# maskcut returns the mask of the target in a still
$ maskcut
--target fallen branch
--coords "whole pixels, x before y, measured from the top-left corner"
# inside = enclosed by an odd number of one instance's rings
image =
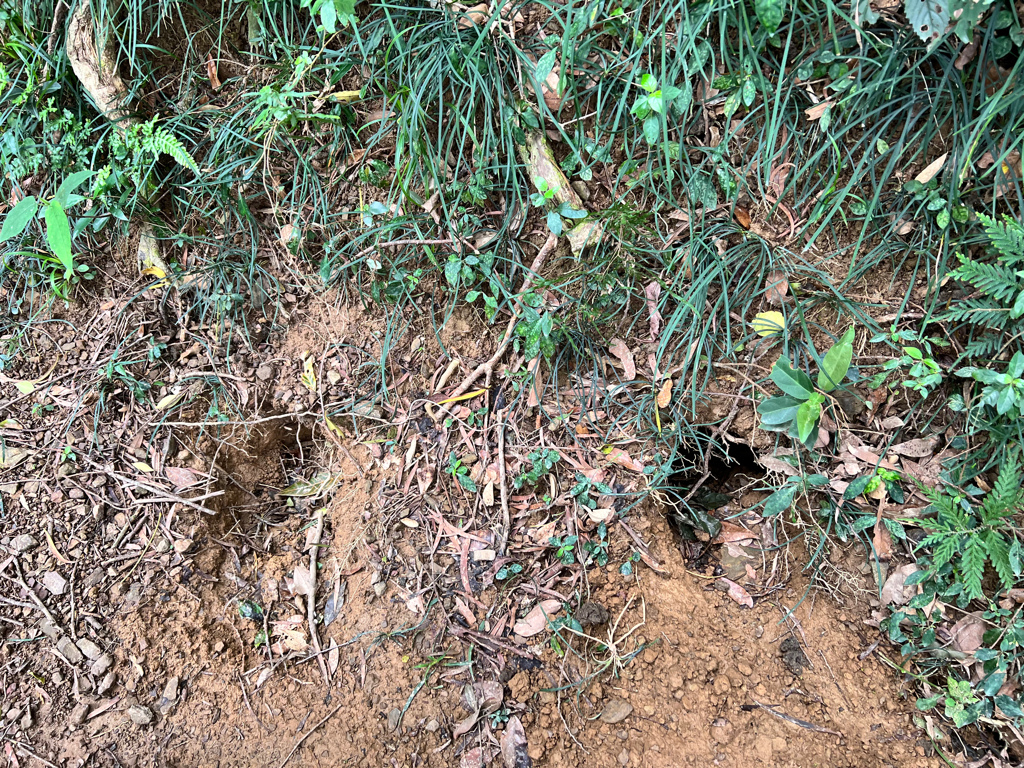
[[[330,676],[325,662],[321,653],[321,648],[317,632],[315,619],[316,615],[315,606],[317,559],[318,550],[321,542],[324,524],[324,513],[322,509],[316,513],[316,527],[308,547],[310,551],[309,571],[310,575],[310,588],[307,597],[307,618],[311,639],[311,643],[316,653],[316,657],[324,679],[325,685],[330,686]]]
[[[786,714],[776,710],[774,705],[766,705],[754,700],[754,705],[743,705],[742,709],[748,711],[756,707],[768,712],[778,718],[796,725],[803,728],[817,732],[841,737],[844,736],[840,732],[819,726],[809,722]]]
[[[521,315],[521,305],[517,299],[513,308],[513,315],[508,324],[504,335],[495,352],[489,360],[476,367],[460,384],[453,393],[447,396],[449,400],[466,393],[482,374],[486,373],[485,383],[489,386],[494,367],[504,354],[512,339],[515,327]],[[540,249],[520,287],[518,295],[520,297],[532,287],[533,279],[538,273],[547,257],[557,244],[558,238],[553,234],[549,234],[548,239]]]

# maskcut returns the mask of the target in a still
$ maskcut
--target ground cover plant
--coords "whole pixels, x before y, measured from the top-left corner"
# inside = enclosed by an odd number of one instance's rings
[[[639,531],[648,509],[669,510],[691,573],[710,580],[744,609],[775,599],[785,577],[728,545],[757,539],[835,601],[853,596],[882,643],[873,653],[897,671],[931,751],[950,762],[1023,759],[1019,644],[1024,641],[1019,426],[1024,388],[1022,5],[1010,1],[634,0],[461,3],[325,0],[0,0],[0,272],[3,480],[17,484],[109,466],[120,487],[178,507],[147,522],[129,516],[110,539],[119,546],[141,535],[137,566],[177,514],[232,511],[233,561],[265,555],[291,515],[301,517],[303,563],[284,565],[278,603],[242,588],[230,600],[261,663],[306,662],[329,679],[326,632],[344,599],[341,568],[332,594],[320,542],[338,533],[322,510],[345,484],[326,456],[366,449],[373,465],[398,474],[381,482],[371,593],[393,584],[415,622],[377,635],[375,645],[410,641],[444,618],[393,731],[430,681],[504,670],[528,638],[563,662],[545,692],[578,700],[587,685],[625,673],[652,646],[632,599],[616,617],[590,599],[592,579],[666,573]],[[474,688],[459,750],[518,766],[523,713]],[[289,433],[274,481],[248,486],[232,468],[279,428]],[[316,302],[363,312],[374,332],[288,336],[309,326]],[[843,566],[838,553],[856,551],[870,583]],[[430,560],[403,572],[403,542]],[[29,608],[52,591],[11,596]]]

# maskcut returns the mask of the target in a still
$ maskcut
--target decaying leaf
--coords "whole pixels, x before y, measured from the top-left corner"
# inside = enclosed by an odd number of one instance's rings
[[[730,598],[740,605],[750,608],[753,608],[753,599],[745,589],[735,582],[726,578],[722,577],[718,579],[719,583],[727,587],[727,591]]]
[[[181,489],[195,484],[199,481],[197,475],[190,470],[184,468],[165,466],[164,473],[168,480],[174,485],[176,489]]]
[[[624,341],[616,338],[611,340],[609,347],[609,352],[617,358],[623,366],[624,372],[624,378],[628,381],[633,381],[636,377],[636,369],[635,360],[632,352]]]
[[[881,601],[883,605],[904,605],[908,602],[918,593],[919,587],[915,585],[906,587],[905,582],[910,575],[918,570],[917,564],[907,564],[897,569],[889,575],[881,590]]]
[[[748,210],[737,206],[734,210],[734,217],[737,223],[743,228],[749,230],[751,227],[752,220]]]
[[[303,371],[300,377],[301,383],[311,392],[317,392],[317,379],[315,371],[315,359],[311,354],[303,359]]]
[[[527,740],[524,728],[518,716],[513,716],[507,722],[500,741],[501,753],[505,768],[528,768],[531,764],[527,749]]]
[[[213,58],[212,53],[208,53],[206,63],[207,76],[214,91],[219,90],[221,86],[221,82],[218,75],[218,69],[216,60]]]
[[[818,120],[831,105],[831,101],[823,101],[816,104],[809,108],[804,110],[806,118],[810,121]]]
[[[650,335],[652,340],[656,340],[660,332],[661,324],[663,319],[658,308],[658,302],[661,292],[661,286],[659,282],[654,281],[645,286],[645,295],[648,312],[650,317],[649,322]]]
[[[673,385],[673,380],[670,378],[666,378],[660,389],[656,399],[657,406],[660,408],[667,408],[671,400]]]
[[[26,460],[31,454],[29,450],[20,447],[8,445],[0,442],[0,469],[11,469]]]
[[[516,634],[522,637],[531,637],[540,633],[547,627],[548,619],[557,614],[561,609],[561,600],[549,599],[540,602],[522,619],[515,623],[513,630]]]
[[[751,327],[759,336],[766,337],[775,333],[779,333],[785,331],[786,327],[786,318],[781,312],[773,311],[769,311],[756,314],[751,323]]]
[[[953,649],[966,654],[972,654],[981,647],[986,627],[985,623],[978,612],[966,615],[954,624],[950,631]]]
[[[602,450],[609,460],[616,464],[632,471],[642,473],[645,468],[643,463],[633,458],[625,451],[619,448],[612,446],[605,446]]]
[[[907,441],[894,445],[890,449],[893,453],[914,458],[921,458],[930,456],[933,454],[938,441],[938,437],[932,437],[928,438],[920,438]]]
[[[151,473],[154,471],[152,466],[151,466],[145,462],[137,461],[133,462],[132,466],[136,468],[138,471],[146,473]]]
[[[789,288],[789,284],[785,274],[779,271],[773,271],[767,276],[765,284],[765,298],[771,304],[777,306],[783,304],[788,293]]]
[[[892,553],[893,542],[891,534],[888,528],[881,519],[876,522],[874,529],[872,542],[875,554],[880,561],[887,561],[891,559]],[[885,490],[883,485],[882,490]]]

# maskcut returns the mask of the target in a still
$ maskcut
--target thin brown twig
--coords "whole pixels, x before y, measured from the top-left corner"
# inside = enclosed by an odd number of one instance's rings
[[[497,349],[490,359],[476,367],[461,383],[454,392],[446,397],[451,398],[457,397],[467,392],[470,388],[482,374],[486,373],[486,381],[489,386],[494,367],[504,354],[512,340],[515,327],[519,319],[521,311],[521,305],[517,300],[514,305],[512,314],[503,337]],[[521,296],[528,291],[547,257],[557,244],[558,238],[554,234],[550,234],[547,240],[538,252],[517,294]]]
[[[797,718],[776,710],[774,705],[766,705],[761,703],[756,700],[752,700],[755,706],[783,720],[812,731],[841,737],[844,735],[837,731],[819,726],[810,722]]]
[[[310,572],[310,587],[307,599],[307,617],[313,648],[318,653],[316,657],[324,679],[325,685],[330,686],[330,676],[322,654],[315,621],[316,614],[315,605],[317,558],[318,550],[321,542],[324,525],[324,513],[322,509],[316,513],[316,528],[309,546],[310,552],[309,568]]]
[[[311,735],[324,724],[346,704],[343,701],[308,731],[296,743],[278,768],[283,768],[302,743]]]

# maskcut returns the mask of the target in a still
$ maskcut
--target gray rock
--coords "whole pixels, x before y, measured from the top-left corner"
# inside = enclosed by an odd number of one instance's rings
[[[179,680],[177,676],[173,676],[167,679],[162,696],[158,704],[158,708],[162,714],[166,715],[174,706],[178,698],[178,692]]]
[[[103,676],[109,669],[113,663],[113,658],[108,654],[103,654],[95,660],[91,667],[90,672],[94,677],[99,678]]]
[[[107,673],[99,683],[96,690],[98,695],[103,695],[110,691],[116,681],[116,673],[112,671]]]
[[[11,547],[14,552],[20,554],[28,551],[37,546],[38,542],[31,534],[22,534],[15,537],[11,543]]]
[[[153,712],[146,706],[136,704],[129,707],[128,712],[131,721],[137,725],[143,726],[152,723],[154,718]]]
[[[437,732],[440,728],[439,722],[435,719],[431,719],[426,723],[425,728],[428,732],[432,733]]]
[[[390,732],[396,732],[400,726],[402,717],[402,710],[399,708],[394,708],[388,713],[387,720],[387,727]]]
[[[85,722],[90,709],[89,705],[83,702],[79,702],[73,709],[68,718],[68,721],[71,726],[78,726]]]
[[[82,662],[83,658],[81,651],[78,648],[68,637],[64,636],[57,641],[56,645],[57,649],[71,664],[76,665]]]
[[[67,587],[67,580],[57,572],[53,571],[45,572],[41,580],[43,584],[51,594],[58,596],[62,595],[65,591]]]
[[[102,655],[102,649],[89,639],[85,638],[80,638],[77,642],[77,646],[87,658],[94,661]]]
[[[607,703],[599,718],[603,723],[610,724],[616,724],[623,721],[632,713],[633,709],[632,705],[623,699],[618,698],[614,698]]]
[[[62,633],[61,630],[47,619],[43,619],[40,624],[40,629],[46,637],[54,641],[58,640]]]
[[[258,367],[256,371],[256,377],[262,381],[266,381],[272,378],[274,374],[274,367],[268,364],[265,364]]]

